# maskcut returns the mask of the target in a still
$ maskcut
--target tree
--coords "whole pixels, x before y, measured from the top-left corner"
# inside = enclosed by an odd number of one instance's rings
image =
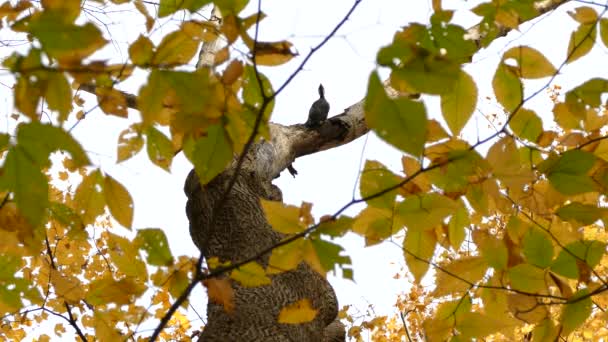
[[[552,81],[567,65],[579,64],[594,46],[608,46],[607,5],[590,3],[574,4],[571,16],[578,26],[569,37],[565,57],[557,67],[538,49],[518,44],[504,52],[492,75],[492,91],[503,112],[494,118],[495,131],[472,142],[459,137],[478,105],[478,82],[463,69],[477,53],[513,30],[570,2],[555,0],[487,1],[469,9],[480,18],[478,25],[467,29],[454,22],[454,12],[435,0],[428,24],[412,23],[395,33],[392,43],[377,52],[377,64],[391,75],[384,81],[375,70],[369,77],[367,96],[317,127],[287,126],[269,122],[275,101],[313,55],[335,34],[361,2],[356,0],[334,29],[302,61],[285,82],[275,86],[264,74],[261,67],[280,68],[295,57],[292,42],[264,42],[259,33],[264,17],[259,7],[252,15],[243,15],[247,1],[217,2],[210,20],[183,19],[176,30],[165,35],[157,45],[144,34],[129,43],[129,61],[115,65],[93,58],[108,43],[99,26],[86,18],[90,2],[45,0],[37,4],[24,0],[2,3],[0,12],[12,33],[29,37],[27,48],[12,53],[3,63],[12,77],[16,130],[0,135],[2,155],[0,225],[0,310],[3,337],[19,341],[27,334],[49,341],[47,333],[29,329],[33,322],[56,322],[55,335],[62,336],[68,327],[81,339],[189,339],[193,332],[183,309],[192,290],[202,283],[210,300],[206,334],[224,334],[222,320],[259,318],[258,314],[272,313],[258,322],[261,329],[271,327],[275,340],[325,334],[337,312],[328,309],[333,293],[323,275],[338,268],[346,279],[352,275],[350,261],[335,238],[353,232],[364,237],[368,246],[392,239],[402,240],[404,260],[415,286],[397,302],[400,315],[355,322],[345,309],[338,314],[353,339],[362,339],[366,328],[374,340],[426,339],[430,341],[483,339],[545,340],[606,337],[605,314],[607,303],[606,211],[607,173],[605,96],[608,80],[592,77],[563,91]],[[130,107],[142,115],[120,135],[117,147],[118,163],[133,157],[145,146],[150,162],[168,171],[175,155],[183,153],[195,168],[186,185],[193,240],[202,251],[201,257],[173,257],[164,230],[149,228],[129,233],[133,219],[133,201],[126,187],[92,162],[70,128],[88,116],[79,109],[81,91],[93,92],[103,113],[125,118]],[[360,197],[315,222],[309,202],[298,206],[283,204],[272,180],[299,157],[343,145],[371,131],[402,152],[403,171],[397,172],[374,160],[367,160],[360,179]],[[210,1],[156,2],[114,0],[115,6],[133,6],[145,19],[148,32],[164,18],[199,12]],[[121,84],[142,70],[148,78],[136,95],[119,89]],[[545,115],[531,101],[550,88],[553,110]],[[232,225],[257,231],[253,237],[212,231]],[[367,206],[353,218],[343,214],[346,208],[363,203]],[[275,301],[276,291],[282,285],[290,295],[286,301]],[[428,103],[439,98],[440,114],[427,112]],[[186,67],[202,45],[196,69]],[[231,54],[237,44],[247,51],[243,58]],[[140,332],[141,323],[155,326],[150,334]],[[262,300],[243,300],[250,293],[262,294]],[[299,287],[285,279],[312,280]],[[433,282],[432,289],[422,289],[425,281]]]

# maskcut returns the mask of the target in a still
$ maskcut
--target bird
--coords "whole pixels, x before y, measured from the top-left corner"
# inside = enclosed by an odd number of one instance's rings
[[[318,90],[320,96],[312,105],[309,111],[308,119],[304,125],[308,128],[312,128],[320,126],[327,118],[329,112],[330,106],[324,96],[324,88],[322,84],[320,84]]]

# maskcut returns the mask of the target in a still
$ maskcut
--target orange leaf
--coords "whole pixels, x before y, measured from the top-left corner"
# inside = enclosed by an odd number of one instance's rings
[[[208,292],[209,299],[214,302],[223,306],[226,312],[230,313],[234,311],[234,293],[229,280],[226,278],[220,279],[216,278],[212,278],[203,281],[203,285],[207,288]]]

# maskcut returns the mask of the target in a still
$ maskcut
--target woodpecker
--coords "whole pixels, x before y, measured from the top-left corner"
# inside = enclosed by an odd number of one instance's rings
[[[324,87],[320,83],[318,90],[320,98],[313,103],[309,111],[308,119],[305,124],[306,127],[311,128],[320,126],[327,118],[329,111],[330,107],[327,101],[324,96]]]

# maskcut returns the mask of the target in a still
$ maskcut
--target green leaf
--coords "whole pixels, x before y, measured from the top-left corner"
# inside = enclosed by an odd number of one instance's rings
[[[113,217],[125,228],[130,229],[133,221],[133,210],[134,210],[132,197],[125,187],[120,183],[107,174],[104,178],[104,191],[105,201]]]
[[[88,237],[84,229],[84,226],[79,216],[73,209],[62,203],[54,202],[50,202],[49,212],[51,217],[67,227],[68,231],[68,236],[71,238],[83,240]]]
[[[137,241],[140,248],[146,251],[148,264],[156,266],[168,266],[172,264],[174,260],[168,244],[166,236],[163,230],[158,228],[148,228],[144,229],[139,229],[136,236],[135,241]]]
[[[563,327],[563,335],[567,336],[582,324],[584,323],[587,318],[591,315],[592,309],[592,301],[588,289],[581,289],[572,296],[564,306],[560,320]]]
[[[547,160],[538,166],[547,175],[552,185],[560,192],[567,195],[572,195],[592,191],[595,189],[594,181],[586,174],[591,168],[595,162],[596,157],[591,152],[582,151],[577,149],[565,152],[555,161],[551,160]]]
[[[174,155],[173,148],[171,141],[162,133],[155,128],[151,126],[146,129],[147,141],[147,152],[150,160],[156,165],[169,172],[172,161]]]
[[[342,236],[348,232],[353,227],[354,219],[348,216],[343,215],[334,220],[329,220],[321,222],[316,231],[321,234],[325,234],[334,237],[338,237]]]
[[[62,123],[67,119],[68,115],[72,109],[72,90],[66,77],[63,73],[55,72],[49,72],[46,80],[47,84],[46,85],[45,96],[49,109],[54,110],[59,112],[59,122]]]
[[[576,241],[569,244],[561,251],[551,266],[552,271],[565,277],[574,279],[578,279],[579,275],[579,266],[577,260],[582,260],[592,269],[598,264],[601,258],[605,253],[605,244],[599,241],[593,240],[586,240],[582,241]]]
[[[468,312],[463,314],[456,322],[456,327],[461,333],[462,341],[469,341],[474,338],[481,339],[486,336],[498,332],[508,325],[503,321],[478,312]]]
[[[50,166],[49,155],[53,152],[60,150],[69,152],[76,167],[87,166],[90,162],[85,152],[78,142],[68,133],[62,129],[48,124],[43,124],[39,122],[32,122],[19,125],[17,136],[18,144],[33,162],[40,167],[46,167]]]
[[[442,224],[444,219],[458,209],[458,203],[448,197],[435,193],[429,193],[418,196],[412,196],[408,197],[402,202],[397,205],[397,214],[404,224],[411,230],[421,230],[434,228],[436,226]]]
[[[516,290],[532,293],[540,293],[546,291],[545,274],[543,270],[532,265],[523,263],[525,264],[520,264],[513,267],[508,270],[508,274],[512,288]]]
[[[517,75],[503,63],[499,63],[492,82],[493,89],[497,100],[504,108],[507,112],[511,113],[522,104],[523,98],[523,85]]]
[[[212,2],[211,0],[160,0],[158,12],[159,17],[164,17],[173,14],[179,10],[186,9],[193,13],[198,11],[203,6]]]
[[[559,331],[558,330],[553,323],[552,319],[548,318],[537,325],[532,332],[532,342],[536,342],[553,341],[557,340],[559,335]]]
[[[509,49],[503,56],[503,61],[513,58],[517,62],[515,67],[512,67],[516,74],[517,75],[522,78],[533,79],[542,78],[554,75],[557,71],[557,70],[542,53],[535,49],[528,46],[519,46]]]
[[[542,268],[546,268],[551,264],[553,257],[553,245],[546,233],[537,228],[533,228],[528,230],[523,239],[523,252],[528,262],[533,265]]]
[[[394,186],[400,182],[401,178],[394,174],[382,164],[379,162],[371,160],[367,160],[360,179],[360,191],[363,198],[376,194],[389,188]],[[371,206],[388,209],[393,208],[397,192],[397,188],[380,196],[367,201],[367,203]]]
[[[287,234],[291,234],[298,233],[307,228],[300,220],[300,208],[292,205],[287,205],[281,202],[275,201],[261,200],[261,204],[268,222],[275,231]]]
[[[522,108],[512,115],[512,117],[509,123],[509,126],[517,136],[526,139],[530,141],[535,142],[543,130],[542,122],[540,118],[538,117],[534,111]]]
[[[567,52],[567,56],[568,58],[567,62],[570,63],[586,55],[592,48],[595,43],[596,36],[597,32],[595,27],[595,23],[590,24],[582,24],[571,34]]]
[[[18,146],[9,149],[3,168],[3,174],[0,173],[0,184],[3,188],[13,192],[16,205],[27,220],[34,227],[38,227],[43,221],[45,212],[49,205],[49,193],[48,180],[40,170],[40,166],[33,163],[32,156],[26,150]]]
[[[426,56],[423,51],[413,58],[407,64],[400,68],[394,69],[391,77],[393,81],[401,85],[403,90],[412,93],[423,93],[437,95],[441,95],[446,94],[451,91],[458,80],[461,72],[460,64],[444,59],[443,56]]]
[[[150,39],[142,35],[141,35],[128,47],[129,55],[134,64],[140,66],[144,66],[150,63],[154,55],[154,46]]]
[[[132,278],[125,278],[117,281],[111,276],[107,276],[104,278],[98,279],[94,281],[89,285],[89,289],[86,295],[86,301],[92,305],[101,305],[111,303],[115,303],[119,305],[126,305],[132,303],[135,297],[139,297],[146,289],[143,283],[136,281]]]
[[[181,29],[170,33],[164,36],[157,48],[152,58],[151,62],[153,65],[168,66],[172,67],[175,66],[188,63],[194,56],[198,50],[198,47],[200,43],[199,39]]]
[[[45,11],[36,13],[16,24],[15,30],[24,30],[29,32],[39,40],[44,51],[48,53],[51,57],[57,58],[59,61],[68,63],[79,62],[104,46],[107,42],[103,37],[99,29],[93,23],[87,23],[82,26],[75,25],[64,20],[64,14],[59,11]]]
[[[390,144],[405,152],[418,156],[422,154],[426,137],[427,126],[426,111],[424,105],[420,102],[415,101],[402,97],[394,100],[389,99],[379,78],[378,74],[375,71],[370,77],[367,96],[365,103],[365,119],[368,126],[376,132],[378,136]]]
[[[605,217],[608,213],[608,209],[604,208],[597,207],[596,205],[585,204],[578,202],[573,202],[559,208],[556,213],[560,218],[566,221],[573,221],[578,222],[584,225],[589,225]]]
[[[206,184],[223,171],[228,163],[233,159],[233,153],[231,144],[226,133],[221,125],[214,125],[208,128],[207,135],[196,140],[192,154],[190,159],[194,166],[196,172],[199,177],[201,184]]]
[[[444,118],[453,135],[457,136],[468,121],[476,107],[478,94],[477,87],[473,79],[466,72],[461,71],[455,84],[453,89],[451,91],[441,95],[441,109]]]
[[[409,271],[414,276],[415,282],[419,284],[423,277],[429,269],[429,265],[434,253],[437,240],[434,230],[423,230],[411,229],[408,230],[403,243],[405,261]]]
[[[318,238],[310,240],[323,270],[327,272],[334,270],[337,264],[343,272],[343,276],[346,278],[350,271],[351,277],[347,279],[352,279],[352,262],[350,257],[341,255],[345,251],[342,246]]]

